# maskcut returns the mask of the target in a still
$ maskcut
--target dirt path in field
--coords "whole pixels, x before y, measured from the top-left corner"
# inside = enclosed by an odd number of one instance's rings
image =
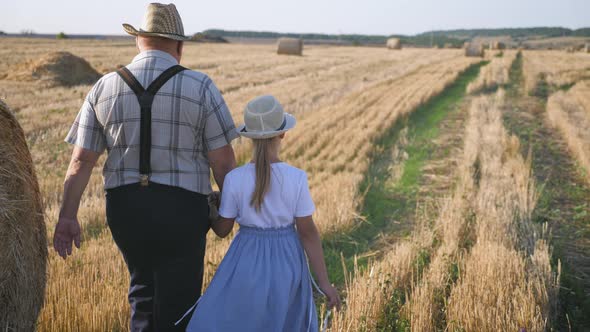
[[[562,264],[562,270],[560,294],[560,306],[558,313],[556,329],[562,331],[590,331],[590,189],[574,159],[569,153],[567,146],[557,131],[548,126],[545,119],[545,100],[527,95],[523,92],[522,75],[522,59],[517,59],[511,70],[511,82],[508,90],[507,107],[504,117],[506,127],[518,136],[522,144],[522,153],[527,154],[531,148],[533,163],[533,172],[537,181],[542,187],[542,193],[533,218],[540,223],[547,222],[552,230],[555,260],[560,259]]]

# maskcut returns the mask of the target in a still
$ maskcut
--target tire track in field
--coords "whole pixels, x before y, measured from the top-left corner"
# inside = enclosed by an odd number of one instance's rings
[[[590,330],[590,205],[590,188],[568,151],[567,145],[556,131],[549,126],[545,120],[545,100],[523,93],[522,58],[511,68],[511,81],[508,97],[508,108],[504,114],[504,121],[507,128],[520,138],[522,144],[522,153],[526,155],[531,148],[533,158],[532,167],[537,182],[541,184],[543,189],[537,207],[534,212],[534,220],[540,223],[548,222],[552,230],[554,247],[553,260],[562,259],[562,273],[560,295],[560,307],[555,328],[559,330]]]
[[[459,161],[466,111],[463,101],[467,84],[476,77],[480,65],[474,65],[463,73],[450,85],[412,113],[400,119],[377,141],[366,178],[360,190],[365,192],[363,214],[366,219],[350,231],[324,240],[327,253],[336,259],[339,253],[347,269],[355,271],[345,283],[349,292],[348,305],[354,307],[353,313],[345,312],[336,318],[334,330],[371,330],[388,331],[406,326],[410,323],[400,316],[410,285],[417,282],[430,263],[431,256],[436,247],[431,225],[422,225],[423,221],[436,218],[437,209],[427,208],[428,216],[421,216],[424,205],[433,205],[432,202],[447,194],[453,183],[454,172]],[[376,291],[370,287],[381,288],[379,282],[395,287],[371,300],[367,293]],[[366,321],[355,322],[358,311],[367,311]],[[368,258],[373,259],[370,273],[362,268],[368,264]],[[376,278],[372,272],[375,267],[379,271]],[[380,279],[377,284],[373,282],[374,278]],[[361,286],[366,283],[373,286]]]

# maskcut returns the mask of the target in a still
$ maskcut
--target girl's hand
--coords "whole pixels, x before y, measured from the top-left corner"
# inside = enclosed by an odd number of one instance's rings
[[[322,291],[326,296],[328,300],[328,308],[331,309],[335,307],[339,310],[341,306],[341,302],[337,289],[331,285],[328,284],[328,285],[320,287]]]

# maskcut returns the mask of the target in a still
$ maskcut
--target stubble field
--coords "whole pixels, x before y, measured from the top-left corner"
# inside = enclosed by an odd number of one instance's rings
[[[237,125],[240,121],[245,102],[260,94],[274,94],[298,120],[297,127],[285,137],[282,159],[308,172],[312,195],[317,207],[314,217],[322,234],[330,276],[345,298],[345,306],[331,318],[331,331],[514,331],[523,328],[529,331],[580,329],[588,327],[590,249],[588,158],[590,154],[588,94],[590,54],[567,54],[559,51],[489,52],[485,59],[465,57],[460,49],[404,49],[396,52],[380,48],[314,46],[305,49],[303,57],[277,56],[270,45],[238,45],[186,44],[181,65],[209,74],[222,92]],[[0,38],[0,97],[12,108],[25,131],[43,194],[48,235],[51,239],[60,205],[63,179],[72,149],[63,140],[91,84],[65,87],[12,79],[5,75],[24,62],[55,51],[67,51],[85,59],[102,74],[129,63],[137,51],[131,41],[37,40]],[[83,248],[64,261],[51,251],[45,305],[39,321],[38,331],[124,331],[128,330],[127,270],[106,226],[100,160],[85,193],[79,214],[84,236]],[[208,236],[204,287],[209,282],[232,239],[217,239],[212,233]],[[247,141],[236,140],[234,147],[240,164],[247,161],[251,151]],[[551,147],[561,156],[550,167],[536,160],[550,159]],[[562,190],[564,180],[578,191]]]

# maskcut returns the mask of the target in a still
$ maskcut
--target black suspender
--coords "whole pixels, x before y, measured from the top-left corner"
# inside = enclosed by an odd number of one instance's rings
[[[151,124],[152,120],[151,109],[154,98],[159,89],[170,79],[178,73],[186,69],[179,65],[174,65],[163,72],[151,83],[147,89],[144,89],[131,72],[125,67],[120,68],[117,73],[132,90],[135,94],[139,102],[141,111],[140,122],[140,142],[139,165],[140,180],[142,186],[147,186],[151,172]]]

